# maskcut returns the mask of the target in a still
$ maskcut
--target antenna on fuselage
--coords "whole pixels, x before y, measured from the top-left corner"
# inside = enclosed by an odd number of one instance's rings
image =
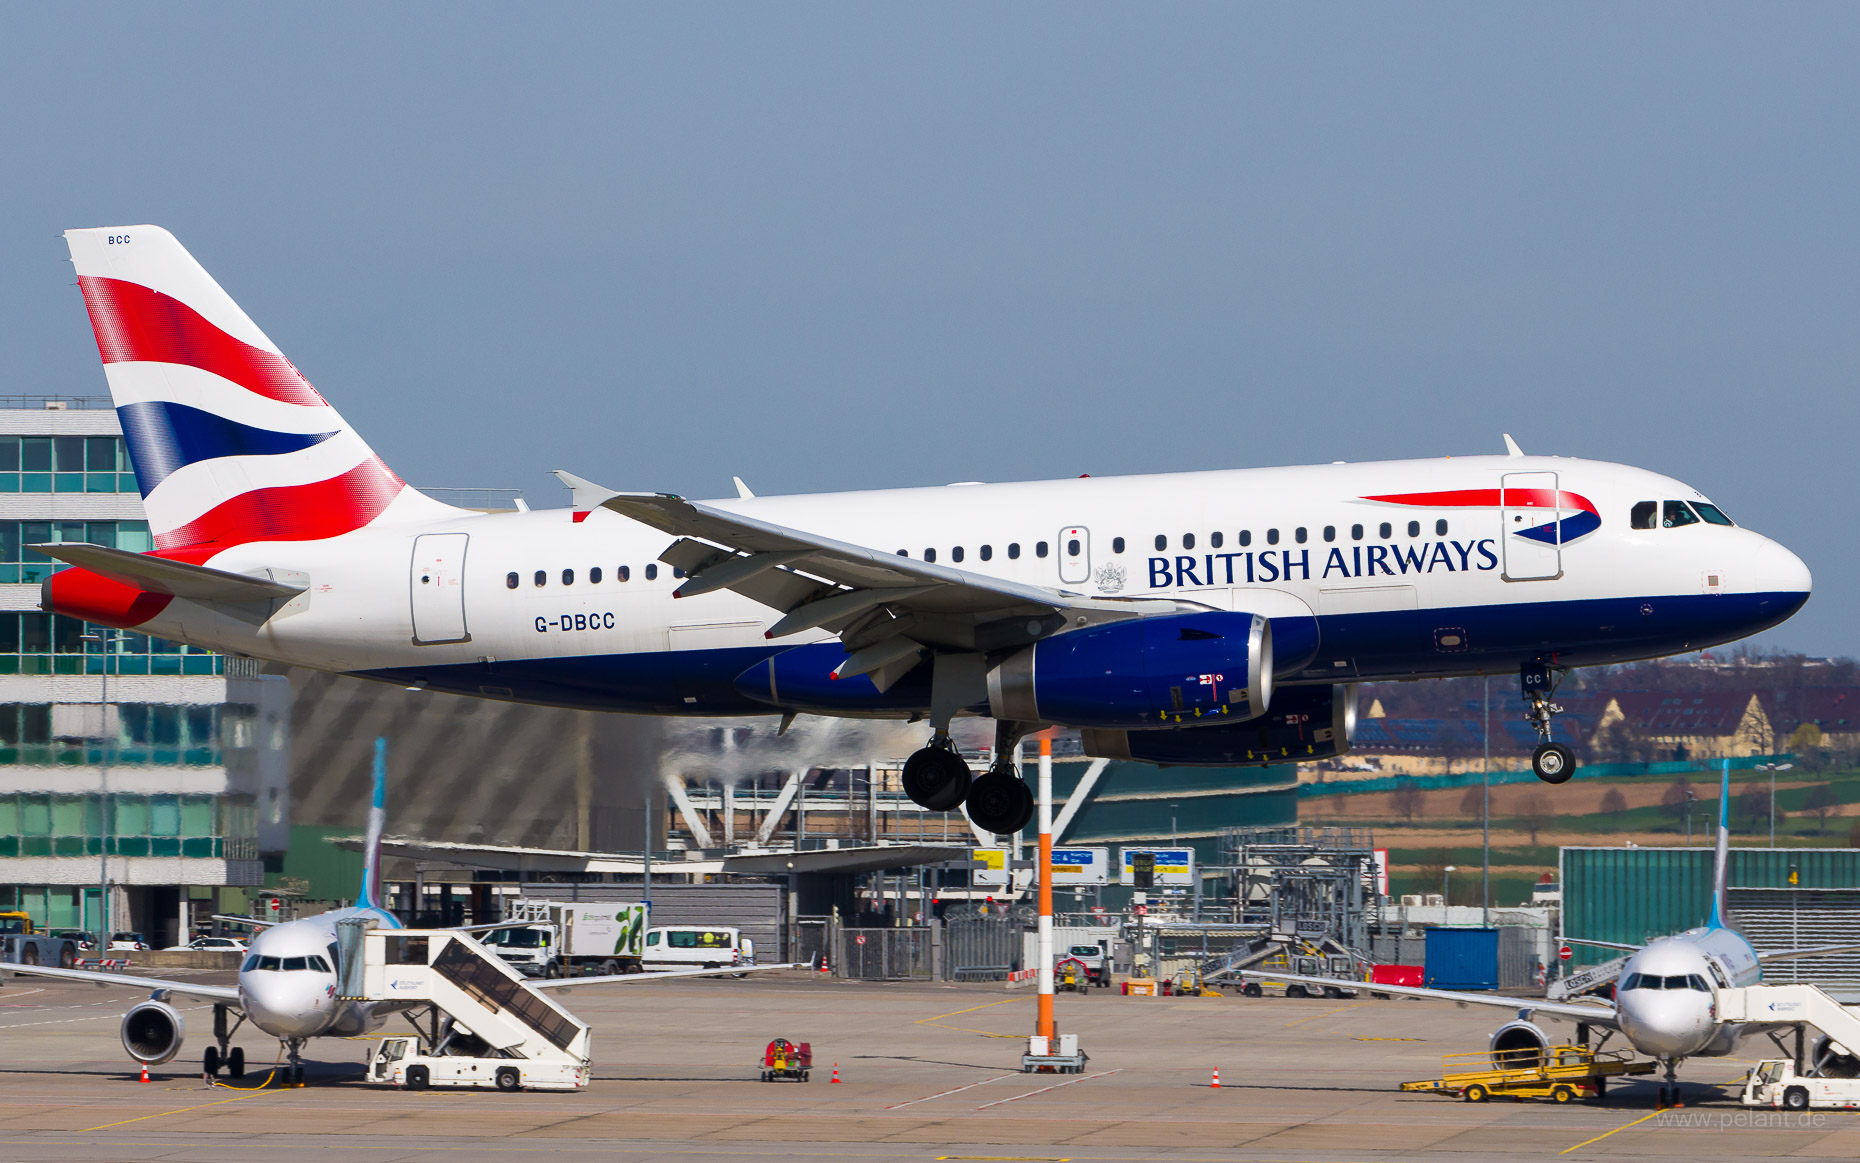
[[[1711,914],[1708,924],[1713,928],[1725,927],[1728,922],[1728,911],[1726,905],[1728,878],[1728,851],[1729,777],[1729,757],[1722,759],[1721,774],[1720,807],[1714,862]]]

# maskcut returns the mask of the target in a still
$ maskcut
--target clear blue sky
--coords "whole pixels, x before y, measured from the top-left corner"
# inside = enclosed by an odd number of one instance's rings
[[[1498,451],[1505,430],[1531,451],[1630,461],[1692,481],[1741,521],[1801,551],[1818,578],[1808,609],[1764,641],[1813,653],[1860,653],[1853,504],[1860,335],[1859,7],[1831,5],[902,6],[479,6],[323,5],[287,15],[268,6],[6,7],[0,17],[0,340],[8,392],[102,392],[104,383],[58,233],[66,227],[156,222],[172,229],[405,478],[428,485],[519,485],[537,505],[566,501],[545,470],[561,466],[616,487],[727,495],[732,472],[769,492]]]

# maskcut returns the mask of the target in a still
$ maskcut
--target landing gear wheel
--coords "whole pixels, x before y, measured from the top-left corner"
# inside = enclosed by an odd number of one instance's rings
[[[235,1079],[243,1078],[246,1072],[244,1051],[242,1047],[234,1047],[225,1055],[225,1064],[228,1077]]]
[[[1564,744],[1556,743],[1547,743],[1537,746],[1532,757],[1532,770],[1540,780],[1553,785],[1565,783],[1573,777],[1577,764],[1573,750]]]
[[[217,1077],[221,1068],[222,1062],[219,1050],[216,1046],[208,1046],[204,1052],[203,1065],[204,1073],[209,1077]]]
[[[941,746],[929,746],[920,749],[907,758],[901,776],[903,788],[913,802],[929,811],[949,811],[959,807],[970,792],[970,773],[967,765],[953,749]]]
[[[519,1071],[513,1067],[500,1067],[495,1074],[495,1084],[498,1091],[513,1092],[519,1090],[521,1085]]]
[[[972,821],[984,830],[999,835],[1011,835],[1023,829],[1033,814],[1033,796],[1022,781],[1006,771],[998,769],[990,771],[972,784],[967,798],[969,815]]]

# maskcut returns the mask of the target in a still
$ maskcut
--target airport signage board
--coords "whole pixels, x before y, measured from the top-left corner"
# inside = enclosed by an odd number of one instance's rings
[[[973,851],[970,880],[973,887],[1007,888],[1009,882],[1009,854],[1006,848],[978,848]]]
[[[1193,848],[1125,847],[1120,849],[1121,876],[1118,882],[1123,885],[1136,885],[1133,857],[1139,854],[1148,854],[1153,857],[1154,867],[1152,885],[1157,888],[1170,887],[1189,887],[1193,885],[1195,874],[1195,857]]]
[[[1102,886],[1109,883],[1109,849],[1105,847],[1055,848],[1052,855],[1053,886]]]

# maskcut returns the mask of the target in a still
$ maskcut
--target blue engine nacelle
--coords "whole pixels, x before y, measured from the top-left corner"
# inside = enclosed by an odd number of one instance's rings
[[[919,666],[882,693],[867,675],[835,679],[832,672],[848,658],[845,650],[836,640],[794,647],[756,663],[737,677],[733,685],[739,694],[780,708],[841,715],[900,715],[922,711],[930,706],[931,666]]]
[[[1163,765],[1230,767],[1316,760],[1336,757],[1348,752],[1356,718],[1356,694],[1351,686],[1305,686],[1278,688],[1266,714],[1248,722],[1185,729],[1139,730],[1085,730],[1082,734],[1085,754],[1096,757],[1140,761]]]
[[[1270,704],[1273,676],[1272,623],[1251,613],[1209,612],[1132,619],[1066,632],[1022,649],[988,671],[989,712],[996,718],[1087,727],[1139,727],[1254,718]]]

